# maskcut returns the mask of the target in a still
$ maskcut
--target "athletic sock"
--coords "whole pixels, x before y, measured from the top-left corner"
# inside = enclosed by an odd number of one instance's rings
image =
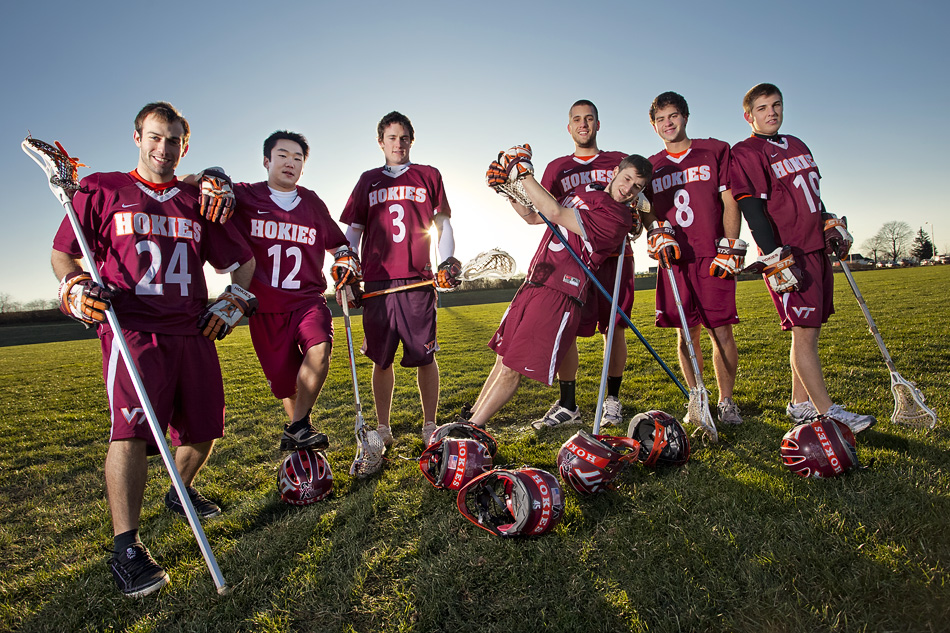
[[[622,380],[624,376],[607,376],[607,395],[615,397],[619,399],[619,393]]]
[[[310,415],[312,410],[311,408],[302,419],[294,421],[287,427],[287,431],[292,434],[306,427],[310,426]]]
[[[577,408],[575,397],[576,380],[566,381],[559,380],[560,394],[559,402],[561,406],[572,411]]]
[[[140,542],[138,531],[138,529],[133,529],[114,536],[114,541],[113,550],[117,553],[123,553],[132,545],[137,542]]]

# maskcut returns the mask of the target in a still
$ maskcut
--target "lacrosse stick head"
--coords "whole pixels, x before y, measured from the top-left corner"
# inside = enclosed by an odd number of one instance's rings
[[[463,439],[447,437],[432,444],[424,450],[419,461],[420,470],[433,486],[440,489],[457,490],[476,477],[490,470],[493,465],[493,460],[484,444],[474,439]]]
[[[85,166],[76,159],[69,156],[58,142],[55,146],[35,138],[29,136],[20,144],[23,151],[35,161],[44,171],[47,175],[50,188],[62,203],[69,202],[72,196],[80,187],[78,175],[78,166]]]
[[[495,186],[494,188],[496,192],[513,202],[515,202],[529,209],[534,210],[534,206],[524,189],[521,179]]]
[[[304,449],[289,454],[284,460],[278,469],[277,486],[281,501],[292,505],[301,506],[311,505],[326,498],[331,494],[333,485],[333,477],[329,462],[323,454],[309,449]]]
[[[826,478],[837,477],[860,465],[857,458],[855,437],[847,425],[826,416],[822,416],[813,422],[796,426],[783,437],[780,449],[783,465],[795,474],[808,478]]]
[[[627,436],[640,443],[639,459],[644,465],[652,467],[683,464],[687,462],[691,451],[689,438],[685,430],[678,420],[663,411],[653,410],[633,416],[629,424]]]
[[[690,389],[689,400],[687,406],[687,413],[686,420],[698,428],[694,434],[701,431],[713,443],[718,443],[718,432],[713,420],[709,404],[708,392],[702,387],[696,387]]]
[[[602,435],[590,435],[584,431],[580,431],[562,445],[557,456],[558,471],[562,481],[580,494],[587,495],[596,493],[610,487],[613,479],[617,477],[630,462],[638,458],[640,450],[640,443],[628,437],[617,437]]]
[[[481,253],[464,265],[457,279],[463,281],[471,281],[482,278],[493,279],[511,279],[516,273],[516,262],[510,254],[500,249],[493,249]]]
[[[473,479],[460,489],[457,498],[457,506],[464,517],[485,530],[502,537],[543,535],[553,529],[562,518],[564,511],[564,501],[557,479],[546,471],[534,468],[521,468],[514,470],[495,469]]]
[[[895,372],[891,372],[891,388],[894,399],[894,411],[891,418],[892,422],[915,428],[933,429],[938,421],[936,413],[925,404],[926,400],[922,393],[913,382],[908,381]]]
[[[359,478],[363,478],[368,477],[376,473],[382,468],[383,462],[383,455],[385,451],[385,445],[379,433],[375,430],[365,432],[357,447],[357,453],[350,469],[350,474]]]

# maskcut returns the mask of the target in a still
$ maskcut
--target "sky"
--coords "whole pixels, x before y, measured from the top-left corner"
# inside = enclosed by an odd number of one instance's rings
[[[0,76],[7,95],[0,120],[0,204],[5,222],[0,235],[0,292],[19,302],[55,298],[58,284],[48,265],[52,238],[64,214],[40,171],[18,146],[28,132],[45,141],[59,141],[93,171],[130,171],[137,162],[131,121],[144,103],[167,99],[182,111],[192,126],[191,148],[177,171],[187,173],[222,164],[237,181],[264,181],[262,142],[275,129],[303,132],[312,147],[300,184],[317,192],[337,219],[361,172],[384,163],[375,135],[378,119],[393,109],[410,116],[416,132],[410,159],[440,169],[453,213],[457,257],[464,263],[491,247],[507,250],[525,271],[544,227],[527,225],[483,183],[486,167],[502,148],[529,142],[539,171],[551,160],[574,151],[566,126],[570,104],[590,98],[600,110],[599,148],[649,156],[663,148],[648,119],[648,107],[657,94],[671,89],[686,97],[691,110],[687,131],[692,138],[715,137],[734,144],[750,134],[740,103],[746,91],[759,82],[776,83],[785,95],[784,131],[807,142],[820,168],[822,197],[829,211],[847,216],[857,251],[884,223],[898,218],[932,235],[940,253],[950,252],[950,208],[938,185],[946,181],[950,128],[943,120],[950,97],[949,5],[944,2],[789,2],[771,3],[684,1],[652,4],[634,1],[477,3],[437,2],[201,2],[151,4],[107,1],[14,3],[5,10],[0,32]],[[652,265],[642,236],[634,248],[638,272]],[[212,273],[211,292],[219,291],[228,280]]]

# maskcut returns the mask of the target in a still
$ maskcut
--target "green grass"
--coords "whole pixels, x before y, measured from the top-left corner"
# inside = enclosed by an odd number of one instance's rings
[[[331,434],[335,489],[331,499],[301,510],[280,504],[274,486],[283,410],[269,394],[244,327],[218,345],[226,378],[227,431],[197,483],[204,494],[220,502],[226,513],[203,524],[233,594],[219,598],[186,522],[163,511],[162,498],[169,482],[159,459],[152,461],[142,520],[142,537],[173,580],[159,595],[132,601],[116,592],[101,549],[112,541],[101,471],[107,444],[107,410],[97,341],[85,340],[0,348],[0,630],[117,631],[939,631],[950,628],[950,457],[950,435],[945,424],[929,433],[892,425],[888,372],[843,277],[836,276],[837,313],[822,334],[821,354],[833,398],[855,409],[877,415],[879,426],[858,436],[860,458],[872,468],[831,481],[807,481],[789,474],[781,465],[777,447],[788,426],[783,410],[789,394],[788,344],[761,281],[739,283],[739,376],[736,400],[747,417],[744,426],[723,429],[719,446],[694,445],[693,459],[682,468],[653,471],[635,466],[620,478],[618,489],[590,499],[567,493],[565,518],[552,534],[532,540],[499,540],[461,518],[451,494],[434,490],[418,471],[420,412],[413,374],[398,367],[393,420],[397,443],[381,476],[357,482],[346,474],[354,453],[352,393],[339,319],[335,359],[314,415]],[[947,333],[950,266],[855,273],[902,376],[916,381],[945,420],[950,417]],[[486,347],[506,304],[442,308],[439,313],[442,422],[475,397],[495,357]],[[575,430],[525,431],[556,397],[556,391],[526,380],[518,394],[489,427],[501,446],[496,464],[528,464],[554,471],[557,449]],[[685,399],[630,333],[630,356],[621,396],[628,414],[654,407],[681,415]],[[633,319],[663,358],[675,363],[675,333],[652,327],[653,291],[638,292]],[[602,358],[600,340],[581,340],[580,407],[591,420]],[[374,420],[367,359],[357,359],[366,419]],[[357,345],[362,339],[359,318],[355,320]]]

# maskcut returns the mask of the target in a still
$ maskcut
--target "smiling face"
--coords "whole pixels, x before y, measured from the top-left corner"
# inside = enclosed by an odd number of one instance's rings
[[[188,147],[184,140],[185,135],[184,128],[180,122],[169,123],[155,114],[149,114],[142,123],[142,131],[133,133],[134,142],[140,149],[137,171],[142,178],[152,183],[165,183],[173,180],[175,170],[180,160],[187,152]]]
[[[286,139],[279,139],[274,146],[269,158],[265,157],[263,164],[268,174],[268,185],[278,191],[288,192],[294,190],[301,176],[305,158],[303,148],[297,142]]]
[[[601,127],[594,108],[588,105],[578,105],[571,108],[569,115],[569,119],[568,130],[575,144],[577,150],[592,150],[596,151],[597,146],[596,139],[597,132]]]
[[[606,190],[609,195],[616,201],[622,204],[627,204],[636,198],[649,182],[649,178],[641,175],[635,167],[628,167],[621,171],[619,168],[615,168],[613,177]]]
[[[654,115],[654,120],[653,125],[656,132],[666,144],[671,144],[679,143],[686,140],[686,126],[687,120],[676,106],[667,106],[657,110]]]
[[[783,119],[783,100],[780,94],[774,93],[757,97],[752,103],[750,110],[744,114],[745,119],[751,126],[754,133],[769,136],[776,134],[782,125]]]
[[[410,132],[400,123],[392,123],[386,127],[382,134],[382,138],[378,142],[380,147],[384,153],[386,164],[392,166],[405,164],[409,162],[409,154],[412,141]]]

